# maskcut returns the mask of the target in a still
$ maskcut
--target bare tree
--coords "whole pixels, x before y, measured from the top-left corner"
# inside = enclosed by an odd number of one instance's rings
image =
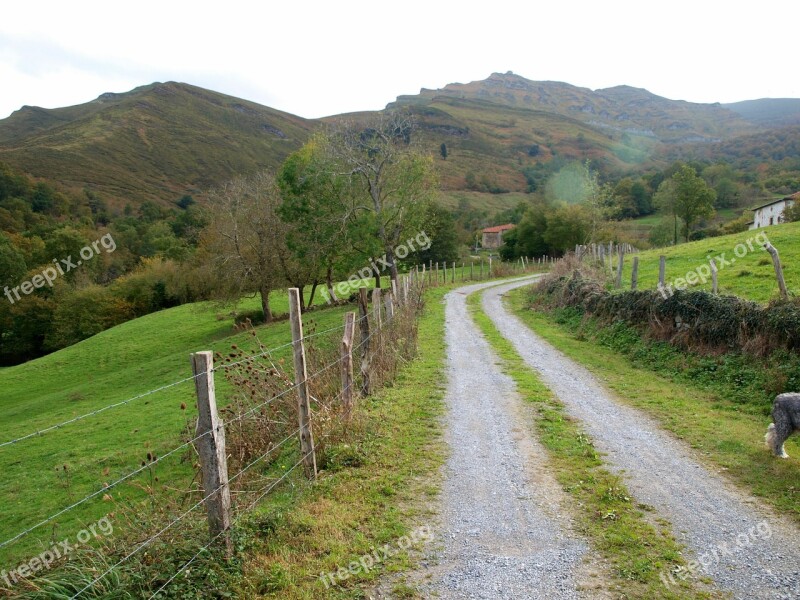
[[[262,172],[248,178],[237,178],[209,193],[208,212],[209,224],[201,235],[201,247],[215,276],[214,293],[219,297],[236,301],[247,293],[258,293],[260,297],[265,320],[269,322],[273,319],[269,301],[270,293],[285,283],[284,264],[287,260],[286,234],[287,228],[276,213],[281,198],[274,179],[269,173]]]

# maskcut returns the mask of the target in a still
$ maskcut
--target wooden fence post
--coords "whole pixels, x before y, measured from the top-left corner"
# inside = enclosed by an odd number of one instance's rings
[[[785,281],[778,251],[770,242],[765,242],[764,247],[771,255],[776,276],[781,296],[783,300],[788,300],[788,291],[786,287]]]
[[[639,257],[634,256],[633,260],[631,278],[631,290],[637,290],[638,286],[638,279]]]
[[[300,306],[300,290],[296,288],[289,288],[289,311],[291,326],[294,366],[298,400],[298,418],[300,430],[301,453],[306,476],[311,479],[316,479],[317,473],[313,437],[310,419],[311,413],[306,360],[303,336],[302,320]]]
[[[488,259],[488,278],[491,278],[492,274],[492,260],[491,255]]]
[[[480,271],[480,280],[483,280],[483,258],[481,258]]]
[[[342,402],[344,410],[344,419],[349,422],[351,417],[353,402],[353,386],[354,382],[353,371],[353,358],[352,353],[355,324],[355,312],[347,312],[345,315],[345,325],[344,332],[341,344],[341,366],[342,388]]]
[[[225,433],[223,421],[219,418],[216,405],[213,369],[213,353],[208,351],[191,354],[191,360],[197,397],[198,417],[196,436],[201,436],[195,443],[202,469],[202,482],[210,533],[213,539],[219,536],[223,538],[228,556],[232,553],[233,547],[228,531],[231,525],[231,504],[225,444]]]
[[[710,263],[712,282],[712,293],[717,295],[718,291],[718,272],[716,264],[714,259],[711,259]]]
[[[451,279],[451,283],[455,283],[455,279],[456,263],[454,260],[452,264],[452,269],[451,274],[452,272]]]
[[[622,274],[624,263],[624,250],[621,244],[618,248],[618,265],[616,277],[616,287],[621,289],[622,283]]]
[[[382,326],[382,318],[381,309],[382,297],[382,293],[381,289],[375,288],[372,294],[373,310],[375,327],[379,330]]]
[[[387,322],[390,322],[394,317],[394,294],[390,293],[387,293],[384,299],[385,306],[386,310],[386,314]]]
[[[370,327],[368,315],[368,298],[367,289],[363,287],[359,289],[359,320],[360,324],[362,356],[360,370],[362,381],[361,393],[362,397],[368,396],[371,390],[370,375],[370,353],[369,351]],[[422,283],[424,286],[424,277],[425,267],[423,264],[423,276]]]
[[[473,281],[474,279],[474,261],[471,261],[470,270],[470,281]]]
[[[659,279],[658,288],[662,290],[665,284],[666,260],[666,256],[662,254],[659,258]]]
[[[464,282],[465,280],[465,263],[466,262],[462,261],[462,276],[461,281]]]

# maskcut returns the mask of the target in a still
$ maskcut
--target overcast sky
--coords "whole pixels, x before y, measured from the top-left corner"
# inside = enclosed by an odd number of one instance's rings
[[[121,92],[155,81],[182,81],[250,100],[306,117],[316,117],[358,110],[381,109],[398,95],[417,93],[421,87],[438,88],[450,83],[483,79],[493,72],[512,71],[532,80],[557,80],[595,89],[627,83],[669,98],[701,102],[726,102],[765,97],[800,97],[795,30],[800,11],[798,0],[765,0],[735,3],[710,0],[546,0],[497,0],[442,2],[436,0],[354,1],[346,0],[308,1],[214,2],[165,0],[126,2],[52,1],[4,2],[0,19],[0,119],[26,104],[51,108],[86,102],[105,92]]]

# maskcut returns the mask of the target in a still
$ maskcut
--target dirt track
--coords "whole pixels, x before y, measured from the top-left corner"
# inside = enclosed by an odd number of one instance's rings
[[[636,500],[654,507],[657,513],[670,521],[677,538],[695,553],[693,557],[706,565],[706,570],[697,570],[700,575],[708,574],[719,588],[741,599],[800,599],[800,531],[795,524],[762,507],[759,501],[742,493],[722,477],[696,460],[688,446],[661,430],[653,420],[641,412],[623,405],[601,386],[591,373],[566,357],[533,333],[502,305],[502,294],[525,283],[516,282],[494,287],[484,294],[483,307],[503,336],[513,343],[517,351],[567,407],[570,414],[580,420],[611,468],[622,475]]]

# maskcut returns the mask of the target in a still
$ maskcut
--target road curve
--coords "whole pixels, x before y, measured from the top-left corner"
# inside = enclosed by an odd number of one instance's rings
[[[585,369],[565,356],[536,335],[502,305],[502,294],[527,283],[512,282],[491,288],[483,296],[483,307],[502,335],[513,343],[517,351],[564,404],[571,415],[580,420],[612,470],[621,474],[636,501],[654,506],[658,514],[671,521],[676,537],[694,553],[694,558],[703,565],[694,571],[699,576],[709,575],[721,590],[729,591],[736,599],[800,599],[800,529],[792,522],[770,511],[694,458],[690,448],[659,428],[656,422],[642,412],[621,404]],[[459,303],[450,308],[447,327],[449,343],[461,342],[464,334]],[[473,343],[474,351],[483,353],[483,344]],[[508,385],[495,392],[508,394]],[[669,573],[663,579],[670,585]]]

